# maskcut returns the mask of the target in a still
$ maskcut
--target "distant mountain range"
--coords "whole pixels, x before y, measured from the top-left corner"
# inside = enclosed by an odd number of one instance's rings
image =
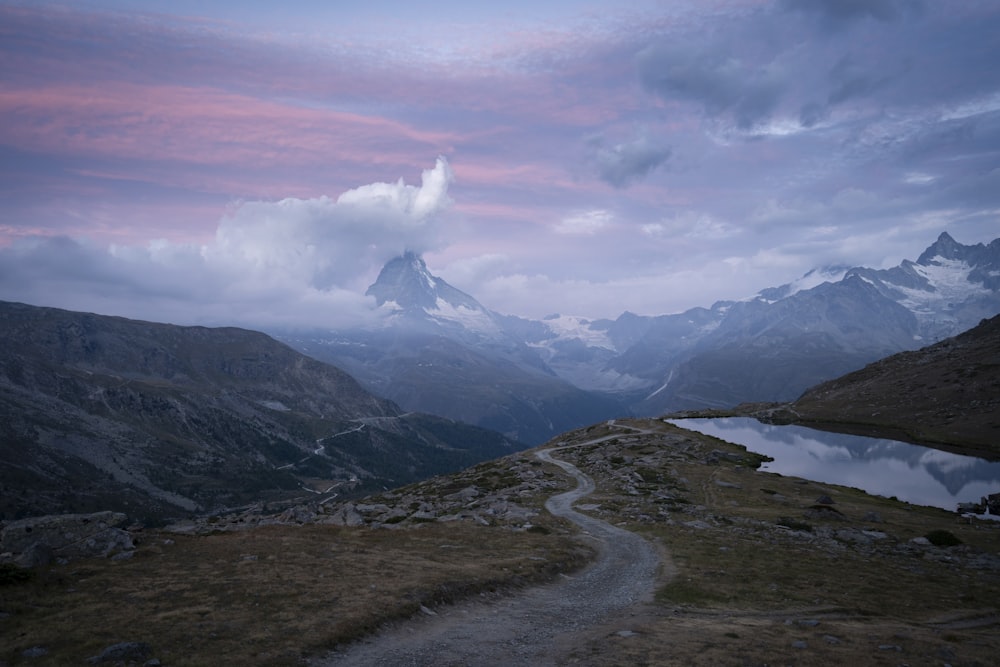
[[[422,258],[410,253],[388,262],[367,293],[375,298],[383,319],[377,327],[352,330],[272,333],[301,351],[344,368],[375,394],[389,397],[407,409],[427,411],[496,430],[535,445],[563,431],[618,415],[652,416],[675,410],[733,406],[748,401],[791,401],[809,387],[896,352],[914,349],[959,333],[1000,312],[1000,239],[972,246],[961,245],[945,232],[914,261],[906,260],[892,269],[833,267],[812,271],[793,283],[763,290],[754,297],[661,316],[641,316],[626,312],[614,320],[554,315],[539,321],[498,314],[429,272]]]
[[[435,416],[406,412],[390,401],[373,396],[343,371],[301,354],[263,334],[235,328],[182,327],[0,302],[0,517],[113,509],[140,518],[170,517],[256,502],[308,497],[357,496],[463,468],[522,448],[526,445],[489,431]]]
[[[232,328],[182,327],[0,302],[0,517],[114,509],[135,517],[158,518],[303,497],[357,496],[472,465],[615,416],[796,400],[805,390],[883,358],[955,335],[1000,312],[1000,241],[965,247],[944,233],[916,260],[888,270],[843,267],[811,272],[795,283],[762,291],[755,297],[653,318],[626,313],[611,321],[558,316],[536,320],[500,315],[429,272],[422,258],[409,253],[388,263],[369,290],[383,319],[378,327],[345,331],[284,332],[281,336],[305,355],[261,333]],[[908,355],[897,356],[809,392],[791,407],[801,421],[849,423],[900,430],[922,440],[975,446],[994,436],[999,425],[997,317],[971,332]]]

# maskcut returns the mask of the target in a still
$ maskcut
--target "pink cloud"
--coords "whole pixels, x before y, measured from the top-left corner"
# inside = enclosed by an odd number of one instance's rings
[[[218,90],[176,86],[143,86],[116,82],[99,87],[63,85],[37,89],[0,89],[0,115],[5,119],[0,138],[7,145],[43,153],[135,159],[157,159],[199,164],[238,164],[256,166],[283,164],[314,164],[356,156],[360,152],[377,151],[384,161],[403,160],[400,146],[419,147],[423,154],[448,152],[456,138],[446,133],[426,131],[386,118],[292,106]]]

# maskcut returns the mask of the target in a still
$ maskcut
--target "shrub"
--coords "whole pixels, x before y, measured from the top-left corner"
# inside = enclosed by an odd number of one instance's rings
[[[776,521],[777,525],[783,526],[792,530],[808,532],[812,532],[813,528],[810,524],[793,518],[781,517]]]
[[[925,536],[928,541],[935,546],[944,547],[956,546],[962,543],[960,539],[952,533],[946,530],[940,529],[928,532]]]
[[[20,567],[11,563],[2,563],[0,566],[0,586],[12,585],[28,581],[33,578],[35,572]]]

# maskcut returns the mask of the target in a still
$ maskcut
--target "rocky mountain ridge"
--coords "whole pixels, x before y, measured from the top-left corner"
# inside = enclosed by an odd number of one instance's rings
[[[721,302],[675,314],[646,317],[626,312],[614,320],[557,315],[535,321],[497,313],[430,273],[422,259],[411,252],[388,263],[370,290],[384,316],[380,329],[300,333],[279,336],[297,349],[344,368],[375,393],[389,397],[408,408],[424,410],[492,428],[533,443],[602,418],[625,415],[656,415],[675,410],[731,407],[742,402],[791,401],[810,386],[844,374],[896,352],[914,349],[971,328],[983,318],[1000,313],[1000,238],[988,244],[962,245],[945,232],[914,261],[906,260],[893,269],[836,266],[813,270],[795,282],[763,290],[751,299]]]

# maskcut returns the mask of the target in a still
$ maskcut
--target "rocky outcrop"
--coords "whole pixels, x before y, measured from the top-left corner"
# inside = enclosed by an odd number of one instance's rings
[[[51,561],[98,557],[127,557],[135,547],[131,533],[122,528],[128,519],[125,514],[111,512],[99,512],[91,514],[50,515],[19,520],[5,524],[0,532],[0,551],[5,559],[23,567],[33,567],[47,564]]]
[[[532,520],[543,511],[536,501],[540,490],[559,489],[564,482],[554,477],[527,454],[517,454],[471,468],[447,477],[438,477],[357,501],[329,502],[316,501],[285,508],[278,512],[267,513],[259,506],[241,512],[190,519],[167,526],[162,530],[180,534],[207,534],[219,531],[243,530],[257,526],[278,524],[287,525],[320,524],[391,529],[431,522],[462,522],[502,527],[514,530],[526,530],[532,527]]]

